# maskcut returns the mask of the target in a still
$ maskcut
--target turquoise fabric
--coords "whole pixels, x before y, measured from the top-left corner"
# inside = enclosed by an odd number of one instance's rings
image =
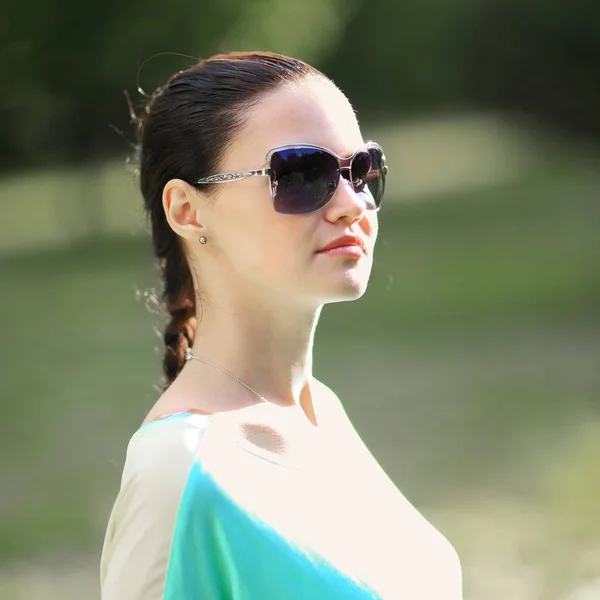
[[[167,574],[164,600],[243,600],[349,599],[364,600],[381,598],[378,594],[357,584],[317,556],[310,556],[293,546],[269,525],[248,514],[226,494],[203,468],[200,462],[196,461],[190,474],[178,513]]]
[[[339,600],[462,600],[461,563],[453,547],[380,474],[381,488],[363,463],[359,469],[360,453],[352,464],[340,465],[339,477],[329,477],[330,468],[325,468],[319,476],[272,459],[268,452],[261,456],[237,437],[228,422],[188,413],[179,413],[144,425],[130,440],[120,488],[107,528],[101,563],[102,600]],[[352,505],[342,505],[346,494],[365,492],[364,511],[359,497]],[[359,580],[361,574],[371,587]]]

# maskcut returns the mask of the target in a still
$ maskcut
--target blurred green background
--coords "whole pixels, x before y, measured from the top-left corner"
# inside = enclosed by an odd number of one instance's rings
[[[324,70],[345,91],[358,110],[364,134],[384,145],[390,166],[389,192],[382,212],[376,263],[368,294],[358,302],[325,307],[316,342],[316,374],[338,392],[368,446],[404,494],[451,540],[462,558],[465,600],[591,600],[600,594],[600,2],[581,0],[312,0],[142,1],[81,3],[65,0],[28,4],[9,1],[0,20],[0,326],[0,598],[8,600],[97,599],[99,558],[107,518],[118,488],[127,441],[153,403],[160,374],[160,341],[154,331],[163,318],[147,309],[146,291],[159,286],[131,157],[133,136],[123,89],[129,91],[137,108],[143,103],[137,84],[149,93],[194,60],[224,50],[265,49],[296,55]]]

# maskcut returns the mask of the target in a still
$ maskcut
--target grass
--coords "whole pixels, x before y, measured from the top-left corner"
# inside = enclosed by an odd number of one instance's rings
[[[590,455],[600,411],[600,267],[598,192],[600,181],[595,163],[562,160],[547,160],[517,179],[432,197],[422,202],[389,202],[380,215],[380,238],[370,290],[361,301],[325,307],[316,340],[316,374],[338,391],[364,440],[405,494],[452,539],[463,558],[467,597],[492,598],[490,585],[504,590],[497,571],[503,567],[520,570],[518,540],[527,539],[527,551],[547,544],[547,524],[560,515],[561,539],[572,554],[596,544],[600,535],[587,498],[595,490]],[[152,330],[160,321],[135,294],[156,284],[147,237],[140,234],[93,237],[44,250],[18,251],[0,259],[0,312],[5,342],[0,346],[2,418],[0,430],[0,564],[84,551],[97,560],[110,507],[117,489],[127,440],[153,401],[159,370],[158,339]],[[543,571],[556,568],[556,556],[539,555],[529,559]],[[0,596],[18,600],[9,578],[0,574]],[[583,575],[575,563],[560,583],[565,589]],[[514,554],[495,555],[491,540],[502,538]],[[537,520],[528,520],[530,507],[536,507]]]

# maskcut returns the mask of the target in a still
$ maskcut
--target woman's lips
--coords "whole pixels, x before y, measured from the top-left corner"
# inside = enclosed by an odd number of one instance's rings
[[[351,256],[362,257],[365,253],[361,247],[357,245],[343,245],[332,249],[319,251],[318,254],[329,255]]]

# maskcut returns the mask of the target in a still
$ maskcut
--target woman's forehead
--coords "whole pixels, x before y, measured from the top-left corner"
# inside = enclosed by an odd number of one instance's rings
[[[270,93],[258,102],[248,115],[245,126],[239,133],[235,150],[241,154],[248,154],[255,158],[258,154],[262,159],[271,148],[287,144],[306,143],[322,146],[331,150],[341,156],[349,156],[364,143],[353,108],[340,90],[329,81],[311,78],[297,83],[287,84]]]

